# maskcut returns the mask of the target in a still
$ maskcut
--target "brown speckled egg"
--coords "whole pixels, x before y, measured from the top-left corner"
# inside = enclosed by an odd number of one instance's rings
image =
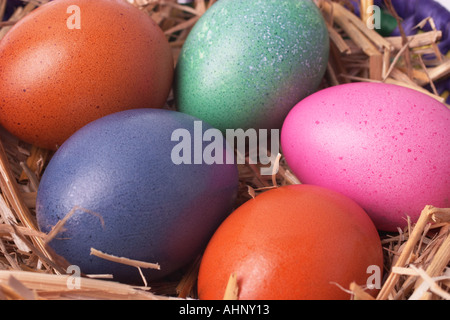
[[[145,108],[159,108],[163,107],[171,89],[174,63],[171,48],[162,30],[148,15],[123,0],[58,0],[44,5],[32,12],[14,26],[0,42],[0,125],[22,140],[44,148],[55,149],[77,130],[89,122],[108,114],[128,109]]]

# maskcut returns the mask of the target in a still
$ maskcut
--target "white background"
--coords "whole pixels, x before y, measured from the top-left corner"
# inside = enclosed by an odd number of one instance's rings
[[[435,0],[435,1],[440,3],[441,4],[445,7],[450,11],[450,0]]]

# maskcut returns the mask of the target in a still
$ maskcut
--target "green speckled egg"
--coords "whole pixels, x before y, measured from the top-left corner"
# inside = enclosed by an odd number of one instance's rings
[[[329,37],[325,22],[319,10],[312,0],[220,0],[210,7],[194,26],[184,44],[178,60],[175,72],[174,94],[178,110],[195,116],[209,123],[220,130],[241,128],[245,130],[249,128],[262,129],[279,129],[291,108],[303,98],[317,90],[327,66],[329,50]]]

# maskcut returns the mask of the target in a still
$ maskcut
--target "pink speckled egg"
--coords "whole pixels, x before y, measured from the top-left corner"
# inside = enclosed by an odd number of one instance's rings
[[[341,85],[321,90],[299,102],[288,115],[283,125],[281,135],[281,146],[288,165],[302,183],[313,184],[333,189],[352,198],[365,209],[379,230],[393,231],[406,226],[408,216],[414,223],[425,206],[450,207],[450,111],[447,106],[425,94],[408,88],[387,84],[362,82]]]

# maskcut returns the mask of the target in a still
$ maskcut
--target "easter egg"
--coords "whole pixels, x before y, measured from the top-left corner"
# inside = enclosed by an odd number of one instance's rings
[[[345,290],[352,282],[371,287],[373,295],[381,280],[383,259],[380,238],[372,222],[362,208],[349,198],[331,190],[311,185],[289,185],[267,191],[246,202],[233,212],[218,228],[208,244],[201,261],[198,278],[198,294],[201,300],[222,299],[229,279],[232,274],[236,275],[239,300],[339,300],[352,298]]]
[[[62,230],[49,244],[54,251],[72,264],[80,267],[81,272],[88,274],[112,274],[114,280],[130,283],[142,282],[137,268],[90,255],[91,248],[110,255],[148,263],[159,264],[160,270],[141,268],[148,281],[159,279],[183,267],[198,255],[222,220],[231,212],[238,186],[238,176],[236,164],[177,163],[173,155],[179,142],[173,135],[180,131],[193,135],[215,129],[191,116],[170,110],[141,108],[119,112],[98,119],[81,128],[67,140],[54,154],[44,172],[38,190],[36,208],[38,225],[42,231],[49,232],[58,222],[67,217]],[[223,143],[224,157],[228,149]]]
[[[146,14],[125,1],[119,0],[60,0],[50,2],[34,10],[14,26],[0,42],[0,125],[22,140],[40,147],[54,150],[79,128],[94,120],[111,113],[133,108],[159,108],[163,107],[171,89],[174,64],[171,49],[168,42],[159,26]]]
[[[264,0],[252,1],[229,0],[215,2],[198,21],[190,32],[183,46],[175,68],[174,95],[178,110],[195,116],[206,121],[223,132],[227,129],[280,129],[283,121],[288,112],[297,102],[317,89],[324,74],[328,60],[329,38],[325,22],[314,2],[307,0]]]
[[[394,231],[407,225],[407,216],[414,223],[426,205],[441,207],[450,207],[450,110],[442,103],[423,93],[397,85],[361,82],[331,87],[318,92],[304,99],[293,108],[285,120],[281,134],[281,146],[288,165],[301,182],[318,185],[338,191],[350,197],[363,207],[373,220],[378,229],[386,231]]]

